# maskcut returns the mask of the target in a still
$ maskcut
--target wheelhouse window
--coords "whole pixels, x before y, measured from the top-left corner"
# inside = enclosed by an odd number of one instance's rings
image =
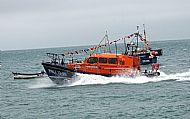
[[[92,63],[97,63],[98,62],[98,58],[96,57],[90,57],[87,62],[87,63],[94,64]]]
[[[109,64],[117,64],[117,58],[109,58],[108,61]]]
[[[107,63],[107,58],[99,58],[99,63]]]

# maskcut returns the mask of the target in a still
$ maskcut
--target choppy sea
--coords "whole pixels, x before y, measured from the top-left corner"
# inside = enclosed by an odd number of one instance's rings
[[[12,72],[39,72],[44,69],[40,63],[44,60],[49,60],[46,56],[46,52],[60,52],[71,51],[75,49],[81,49],[86,47],[78,47],[56,48],[23,50],[5,51],[0,51],[0,119],[77,119],[82,118],[87,119],[91,118],[108,119],[128,119],[132,118],[143,119],[156,118],[164,119],[162,118],[177,119],[190,119],[190,40],[186,40],[155,41],[150,43],[153,48],[163,48],[163,55],[158,59],[161,66],[160,65],[161,76],[156,78],[139,77],[133,78],[121,77],[117,76],[113,77],[106,77],[95,75],[80,74],[77,81],[69,85],[57,85],[51,82],[51,80],[47,77],[37,79],[25,80],[14,80],[13,77]]]

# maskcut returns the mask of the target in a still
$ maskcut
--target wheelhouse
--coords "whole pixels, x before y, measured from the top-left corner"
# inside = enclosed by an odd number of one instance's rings
[[[93,74],[110,75],[120,74],[124,74],[134,69],[135,70],[140,70],[140,64],[139,62],[140,60],[138,56],[132,56],[120,54],[116,54],[107,53],[103,54],[94,54],[90,56],[85,60],[81,63],[73,63],[67,64],[67,67],[75,70],[78,72],[84,73],[82,72]]]
[[[114,55],[116,54],[95,54],[93,55],[92,55],[85,60],[84,63],[89,64],[94,64],[98,65],[96,64],[103,65],[123,65],[127,66],[132,67],[136,65],[141,65],[137,62],[139,61],[139,57],[131,56],[120,54]]]

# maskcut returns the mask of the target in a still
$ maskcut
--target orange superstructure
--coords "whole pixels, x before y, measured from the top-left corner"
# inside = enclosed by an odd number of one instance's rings
[[[107,75],[107,76],[112,75],[127,75],[133,70],[138,71],[136,70],[140,70],[140,58],[137,56],[133,56],[121,54],[115,54],[106,53],[102,54],[94,54],[90,56],[82,62],[80,63],[69,63],[68,62],[67,67],[71,69],[75,69],[76,71],[76,72],[92,74]]]

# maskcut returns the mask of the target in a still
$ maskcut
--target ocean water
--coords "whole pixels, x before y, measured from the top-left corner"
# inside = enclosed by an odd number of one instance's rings
[[[0,52],[0,119],[76,119],[82,118],[87,119],[91,118],[110,119],[126,119],[135,118],[139,119],[148,118],[157,118],[164,119],[162,118],[177,119],[190,119],[190,40],[174,40],[172,41],[161,41],[151,42],[152,48],[163,48],[164,55],[159,58],[161,76],[156,78],[139,77],[133,78],[121,77],[117,76],[113,77],[106,77],[95,75],[79,74],[77,81],[69,85],[57,85],[51,82],[51,80],[47,77],[37,79],[25,80],[14,80],[11,72],[39,72],[44,69],[40,63],[44,60],[49,60],[46,56],[46,52],[52,52],[61,53],[65,51],[71,51],[77,49],[86,48],[84,47],[51,48],[47,49],[21,50],[15,51],[4,51]]]

